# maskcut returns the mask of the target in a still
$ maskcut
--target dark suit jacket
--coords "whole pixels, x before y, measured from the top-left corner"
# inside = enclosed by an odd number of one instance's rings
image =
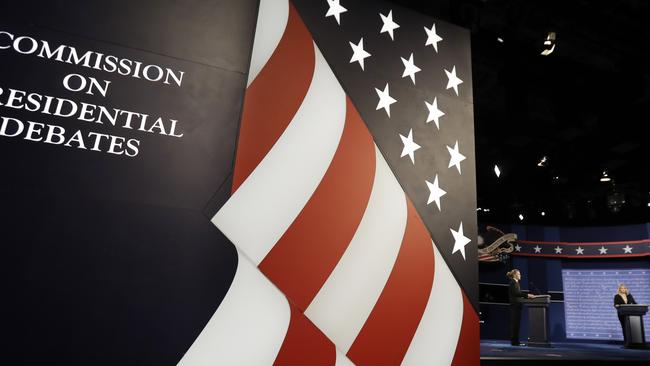
[[[509,289],[509,301],[511,305],[520,305],[520,299],[525,298],[527,298],[527,294],[523,293],[520,288],[519,283],[519,282],[514,280],[510,280]]]
[[[623,299],[619,294],[616,294],[614,298],[614,305],[619,305],[626,304]],[[636,304],[636,302],[632,295],[628,293],[627,298],[627,304]]]

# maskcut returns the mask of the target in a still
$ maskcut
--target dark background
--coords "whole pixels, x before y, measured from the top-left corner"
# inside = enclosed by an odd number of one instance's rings
[[[3,253],[0,257],[3,293],[0,308],[3,336],[3,359],[13,364],[154,365],[175,365],[194,340],[226,294],[237,266],[237,255],[231,243],[209,222],[208,214],[227,200],[242,98],[244,93],[257,10],[257,1],[143,1],[133,2],[120,0],[109,2],[68,1],[64,2],[35,1],[3,2],[0,6],[1,29],[49,41],[51,45],[67,44],[82,52],[92,50],[187,72],[180,88],[74,66],[5,50],[0,53],[0,87],[25,90],[175,119],[185,136],[178,139],[0,107],[0,115],[62,126],[73,132],[78,129],[141,139],[140,154],[134,158],[27,141],[19,138],[0,138],[0,226]],[[62,77],[72,72],[112,81],[107,98],[94,97],[66,91],[61,84]]]
[[[472,61],[476,146],[479,222],[555,225],[619,225],[650,222],[650,169],[647,162],[648,158],[646,125],[650,101],[650,29],[647,20],[650,16],[650,3],[643,0],[606,1],[512,0],[396,0],[395,2],[470,29],[472,37]],[[556,32],[556,49],[548,56],[541,56],[544,41],[549,31]],[[607,170],[612,182],[599,182],[603,170]],[[544,155],[548,158],[546,167],[536,166]],[[498,179],[493,170],[496,163],[503,174]]]

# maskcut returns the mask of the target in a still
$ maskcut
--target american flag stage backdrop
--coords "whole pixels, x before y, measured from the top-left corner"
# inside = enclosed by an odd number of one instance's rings
[[[477,314],[476,196],[469,32],[383,1],[311,1],[261,0],[232,176],[232,196],[212,215],[212,222],[238,248],[239,267],[228,295],[178,365],[226,364],[223,357],[254,357],[228,333],[234,329],[242,344],[263,350],[266,358],[248,364],[307,365],[355,364],[360,365],[466,365],[479,363],[479,324]],[[293,343],[302,331],[326,357],[318,358]],[[234,321],[228,312],[252,315],[243,322]],[[247,304],[240,309],[234,303]]]
[[[4,245],[0,265],[5,272],[0,310],[2,329],[10,338],[3,356],[4,364],[237,366],[424,365],[475,365],[479,363],[476,195],[470,41],[469,31],[385,1],[333,0],[195,0],[190,5],[174,0],[115,0],[110,2],[25,0],[0,3],[0,161],[4,174],[0,180],[0,228]],[[183,76],[183,82],[172,85],[102,65],[113,58],[132,63],[130,70],[169,70]],[[104,81],[109,93],[78,93],[61,82],[73,74]],[[143,142],[137,156],[107,153],[128,138]],[[177,135],[169,135],[156,123],[144,130],[147,115],[175,122]],[[55,100],[79,107],[76,117],[49,112]],[[122,116],[106,123],[84,117],[102,108]],[[94,137],[107,148],[100,151],[76,140],[77,133]],[[68,131],[68,143],[48,141],[58,129]],[[140,128],[130,128],[135,114],[141,117]],[[38,98],[43,109],[27,107]]]

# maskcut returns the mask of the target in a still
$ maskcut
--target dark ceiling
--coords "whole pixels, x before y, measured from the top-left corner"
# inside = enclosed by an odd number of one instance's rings
[[[648,1],[508,1],[486,0],[439,1],[397,0],[397,3],[471,29],[476,139],[479,222],[563,225],[614,225],[650,222],[650,149],[646,132],[650,119],[650,6]],[[540,56],[546,36],[551,30],[556,33],[556,48],[549,56]],[[605,169],[612,180],[608,183],[599,181]],[[499,179],[493,171],[496,163],[502,172]],[[537,164],[546,155],[546,165],[541,167]]]

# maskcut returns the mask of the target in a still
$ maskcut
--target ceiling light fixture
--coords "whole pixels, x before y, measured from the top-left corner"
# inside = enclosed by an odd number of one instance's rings
[[[546,56],[550,55],[554,50],[555,48],[556,33],[554,32],[548,32],[548,33],[544,42],[545,49],[541,52],[541,55]]]
[[[496,173],[497,178],[500,177],[501,173],[500,169],[499,169],[498,165],[495,164],[494,169],[495,175]]]
[[[541,216],[545,216],[546,215],[545,211],[541,211]]]
[[[546,166],[547,160],[548,160],[547,156],[543,156],[538,163],[537,166],[542,167]]]
[[[600,179],[601,182],[607,182],[611,181],[611,179],[608,175],[607,171],[605,170],[604,170]]]
[[[523,214],[519,214],[518,217],[521,222],[522,220],[523,222],[524,218]]]
[[[504,43],[504,41],[501,37],[497,37],[497,41],[500,43]]]

